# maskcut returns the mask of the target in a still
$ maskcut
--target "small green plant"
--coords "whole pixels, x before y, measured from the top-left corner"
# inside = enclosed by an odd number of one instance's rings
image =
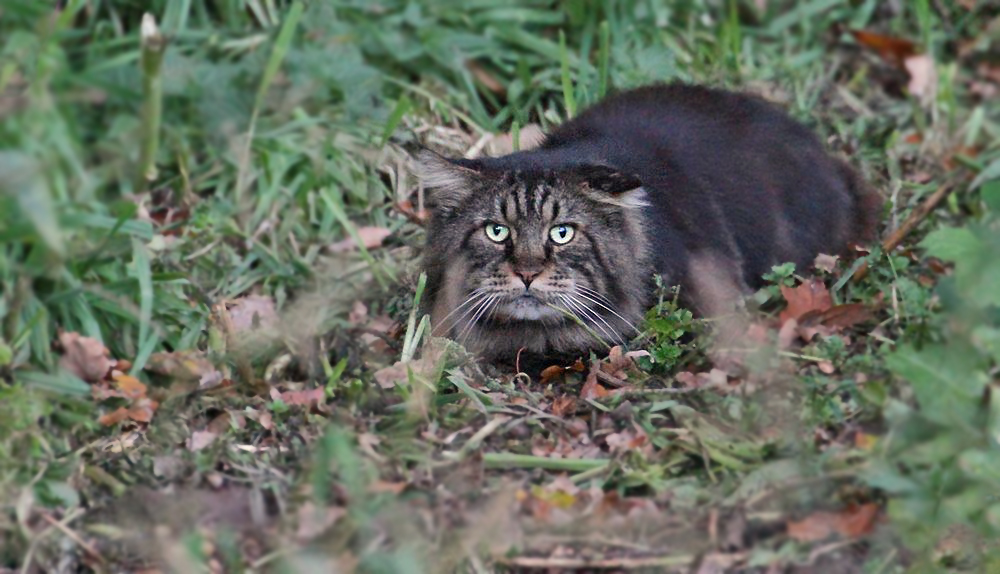
[[[666,287],[662,278],[658,274],[655,278],[658,295],[658,303],[646,313],[644,320],[644,334],[650,341],[646,348],[651,356],[639,358],[640,367],[647,369],[653,369],[663,372],[669,371],[676,366],[690,345],[681,340],[693,331],[693,316],[690,310],[679,306],[676,289]]]

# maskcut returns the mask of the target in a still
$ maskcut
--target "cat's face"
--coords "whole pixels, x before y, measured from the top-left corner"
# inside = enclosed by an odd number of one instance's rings
[[[639,229],[640,182],[602,168],[588,167],[561,173],[516,173],[484,168],[476,162],[453,163],[442,159],[424,157],[425,177],[433,207],[427,249],[433,324],[438,334],[449,335],[480,351],[494,352],[498,349],[525,348],[539,352],[566,350],[581,343],[580,338],[599,338],[611,344],[621,342],[637,318],[635,269],[644,246]]]

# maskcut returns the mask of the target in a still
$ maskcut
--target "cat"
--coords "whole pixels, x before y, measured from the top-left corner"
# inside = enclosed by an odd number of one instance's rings
[[[700,315],[722,314],[737,297],[759,287],[772,266],[788,261],[805,270],[819,253],[840,254],[852,243],[866,243],[874,239],[882,200],[846,162],[828,154],[815,134],[769,102],[743,93],[687,84],[657,84],[612,94],[556,128],[535,148],[498,157],[452,160],[425,149],[419,153],[420,172],[430,210],[424,258],[427,279],[424,304],[436,336],[451,336],[488,361],[511,362],[521,351],[539,357],[573,357],[628,341],[653,300],[655,275],[680,288],[681,301]]]

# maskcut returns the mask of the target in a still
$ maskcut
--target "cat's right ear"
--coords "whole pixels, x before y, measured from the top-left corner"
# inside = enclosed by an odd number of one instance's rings
[[[480,169],[482,164],[476,160],[446,158],[428,149],[423,149],[416,155],[419,167],[418,176],[422,184],[428,191],[428,200],[432,208],[447,209],[453,209],[462,203],[469,194],[473,192],[481,178]]]

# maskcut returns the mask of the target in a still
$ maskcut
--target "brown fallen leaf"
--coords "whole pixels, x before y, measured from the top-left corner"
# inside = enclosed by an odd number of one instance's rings
[[[295,405],[306,406],[315,403],[322,403],[326,400],[325,389],[320,388],[297,391],[286,391],[279,394],[281,400],[288,405]]]
[[[308,501],[298,508],[296,537],[300,543],[309,542],[321,535],[334,525],[338,520],[347,515],[347,510],[342,507],[329,507],[321,508]]]
[[[211,445],[217,439],[219,435],[211,431],[194,431],[191,436],[186,442],[187,449],[192,452],[197,452]]]
[[[112,412],[101,416],[98,420],[99,424],[106,426],[111,426],[129,418],[129,411],[124,407],[120,407]]]
[[[64,352],[59,361],[59,366],[87,382],[94,383],[104,379],[115,363],[110,357],[110,351],[99,341],[90,337],[83,336],[75,332],[65,332],[60,334],[58,338]]]
[[[258,295],[251,295],[228,302],[226,306],[234,333],[238,333],[251,330],[260,327],[269,327],[275,325],[278,319],[274,301],[271,297]]]
[[[581,400],[591,400],[609,396],[609,391],[597,382],[597,372],[600,367],[596,364],[592,366],[580,393]]]
[[[424,225],[428,220],[430,216],[429,210],[425,209],[416,209],[411,200],[405,200],[395,204],[396,211],[398,211],[413,223],[420,225]]]
[[[832,298],[824,283],[817,279],[808,279],[796,288],[781,286],[781,292],[787,303],[787,308],[780,313],[779,318],[782,324],[791,319],[799,319],[808,312],[815,311],[824,311],[832,307]]]
[[[880,506],[874,503],[867,503],[860,505],[853,505],[839,512],[830,512],[824,511],[816,512],[799,521],[788,521],[787,526],[788,537],[803,542],[815,542],[824,540],[835,534],[847,539],[854,539],[868,534],[872,532],[880,514]]]
[[[138,422],[149,423],[152,419],[158,406],[157,401],[143,397],[136,400],[128,409],[128,418]]]
[[[134,377],[128,375],[121,374],[112,376],[121,397],[134,400],[146,396],[147,388],[143,383]]]
[[[902,38],[894,37],[862,30],[851,30],[850,32],[859,44],[878,53],[887,62],[900,68],[904,68],[904,60],[917,55],[917,47],[914,42]]]
[[[564,374],[566,369],[558,365],[552,365],[543,369],[540,375],[540,383],[544,385],[560,377]]]
[[[554,400],[551,408],[552,414],[561,417],[563,417],[574,414],[576,410],[576,400],[574,397],[567,395],[562,395]]]
[[[821,253],[814,259],[814,266],[818,269],[832,274],[836,269],[837,263],[839,256],[830,255]]]
[[[872,309],[866,305],[859,303],[835,305],[821,312],[811,311],[799,317],[800,324],[807,326],[819,324],[834,329],[845,329],[871,320],[875,317]]]
[[[357,232],[365,248],[370,250],[380,247],[385,239],[392,233],[389,229],[381,227],[368,226],[358,227]],[[358,248],[358,245],[352,236],[329,245],[328,250],[335,253],[340,253],[350,251]]]
[[[382,480],[377,480],[368,486],[367,492],[375,494],[376,493],[389,493],[397,495],[403,492],[409,485],[407,482],[390,482]]]

